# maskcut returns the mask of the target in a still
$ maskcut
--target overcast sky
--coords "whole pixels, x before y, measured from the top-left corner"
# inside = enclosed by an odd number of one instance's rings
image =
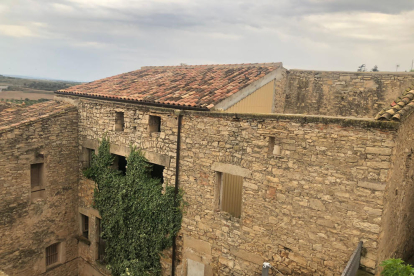
[[[137,69],[147,65],[212,64],[263,62],[282,62],[287,69],[343,70],[354,71],[364,62],[369,70],[377,64],[380,71],[395,71],[398,63],[400,71],[409,70],[414,56],[414,0],[408,0],[53,0],[0,0],[0,74],[11,74],[70,80],[89,81]]]

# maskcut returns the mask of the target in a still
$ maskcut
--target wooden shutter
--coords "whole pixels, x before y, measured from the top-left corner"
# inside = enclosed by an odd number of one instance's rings
[[[223,173],[222,176],[222,187],[221,206],[221,210],[229,213],[235,217],[240,218],[241,214],[243,178],[239,176]]]

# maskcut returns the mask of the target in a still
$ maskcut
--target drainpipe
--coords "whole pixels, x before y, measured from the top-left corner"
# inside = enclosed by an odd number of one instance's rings
[[[179,189],[179,178],[180,150],[181,132],[182,120],[183,114],[182,116],[181,111],[176,111],[177,116],[178,114],[177,131],[177,139],[176,158],[176,162],[175,183],[175,189],[174,200],[174,204],[176,204],[176,199]],[[173,237],[172,256],[172,271],[171,276],[175,276],[175,268],[176,250],[177,252],[176,245],[176,236]],[[179,206],[174,206],[177,207]]]

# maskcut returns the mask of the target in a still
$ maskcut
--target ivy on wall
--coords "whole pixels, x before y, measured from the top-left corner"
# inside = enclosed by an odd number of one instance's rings
[[[124,276],[161,275],[161,268],[160,257],[163,250],[172,246],[173,238],[178,232],[181,226],[182,214],[182,190],[174,197],[174,187],[166,186],[164,193],[160,180],[151,178],[151,166],[140,151],[132,148],[131,153],[127,159],[127,168],[125,176],[111,166],[114,160],[109,150],[110,144],[108,139],[104,137],[99,148],[98,155],[93,155],[91,165],[84,173],[86,177],[95,181],[97,185],[94,195],[94,207],[101,213],[102,238],[106,240],[105,258],[109,269],[114,276]]]

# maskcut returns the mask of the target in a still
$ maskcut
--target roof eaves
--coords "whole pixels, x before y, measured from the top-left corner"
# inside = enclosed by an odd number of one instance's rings
[[[124,102],[143,105],[162,107],[179,109],[184,110],[192,110],[205,111],[209,111],[208,107],[199,106],[185,105],[173,104],[169,104],[158,102],[153,102],[140,100],[131,98],[123,97],[119,97],[103,95],[104,96],[93,94],[87,94],[76,92],[70,92],[63,90],[59,90],[54,93],[57,94],[64,95],[68,95],[87,98],[99,99],[103,100],[120,102]]]

